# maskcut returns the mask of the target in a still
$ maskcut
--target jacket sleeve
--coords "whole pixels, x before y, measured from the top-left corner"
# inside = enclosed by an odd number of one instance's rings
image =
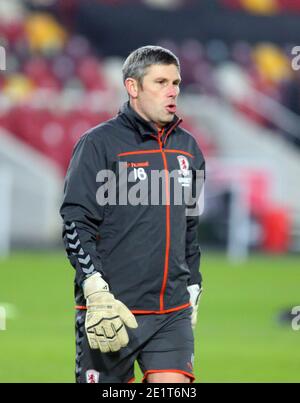
[[[202,281],[202,276],[200,270],[200,265],[201,251],[199,243],[198,235],[199,229],[199,206],[197,202],[192,206],[193,213],[191,216],[187,210],[186,225],[186,247],[185,251],[186,259],[187,264],[190,270],[190,279],[188,285],[197,284],[201,287]],[[198,172],[193,172],[192,187],[193,185],[193,196],[196,197],[196,191],[197,185],[199,190],[203,188],[204,184],[205,174],[205,162],[203,156],[201,152],[198,148],[196,153]]]
[[[97,204],[96,197],[97,188],[96,177],[99,170],[106,168],[106,160],[103,149],[96,148],[90,135],[86,134],[80,140],[75,147],[65,180],[64,195],[63,202],[60,211],[63,221],[63,238],[66,251],[71,264],[76,270],[76,282],[80,287],[85,279],[97,271],[103,274],[101,271],[102,267],[101,258],[96,249],[96,243],[98,235],[99,227],[103,219],[104,207]]]

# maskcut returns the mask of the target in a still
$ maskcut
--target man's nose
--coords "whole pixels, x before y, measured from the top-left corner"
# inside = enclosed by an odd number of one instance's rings
[[[168,97],[176,97],[178,94],[178,88],[174,86],[171,86],[168,90],[168,94],[167,92]]]

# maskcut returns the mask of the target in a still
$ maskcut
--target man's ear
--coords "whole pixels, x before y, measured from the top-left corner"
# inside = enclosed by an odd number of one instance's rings
[[[139,88],[137,80],[132,78],[127,78],[125,81],[125,86],[128,93],[131,98],[137,98],[139,90]]]

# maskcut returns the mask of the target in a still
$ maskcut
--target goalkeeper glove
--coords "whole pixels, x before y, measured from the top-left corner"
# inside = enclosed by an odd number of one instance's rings
[[[191,322],[193,330],[195,330],[196,325],[197,321],[198,307],[200,299],[200,296],[202,292],[202,286],[201,289],[199,284],[194,284],[187,287],[190,295],[190,302],[192,307],[192,311]]]
[[[102,278],[100,273],[95,273],[84,281],[83,287],[84,295],[86,299],[87,311],[85,322],[85,327],[88,340],[91,349],[99,349],[102,353],[119,351],[120,349],[128,344],[129,340],[125,325],[131,328],[137,328],[138,325],[134,316],[124,304],[114,298],[113,294],[109,292],[109,286]]]

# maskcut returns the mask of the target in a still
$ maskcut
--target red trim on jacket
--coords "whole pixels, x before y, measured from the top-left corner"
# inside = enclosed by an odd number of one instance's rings
[[[149,150],[133,151],[130,151],[118,154],[119,157],[122,156],[139,154],[158,153],[163,152],[159,149],[153,149]],[[188,156],[192,158],[194,158],[195,157],[191,154],[185,151],[178,149],[164,149],[163,153],[164,152],[169,153],[174,153],[183,154]],[[157,137],[156,140],[158,140]]]
[[[134,309],[130,311],[134,314],[165,314],[178,311],[182,309],[188,308],[188,307],[192,305],[189,303],[182,305],[175,308],[173,308],[165,310],[158,311],[152,310],[154,311],[140,310],[136,310]]]
[[[160,310],[163,311],[164,309],[164,296],[166,288],[167,281],[169,268],[169,262],[170,240],[170,199],[169,178],[169,174],[167,161],[166,156],[162,148],[162,144],[161,139],[163,133],[162,131],[159,137],[159,142],[162,154],[163,161],[166,178],[165,184],[166,200],[166,240],[165,257],[164,270],[163,281],[161,290],[160,295]]]
[[[167,138],[172,131],[182,122],[182,119],[179,119],[178,121],[173,124],[171,128],[170,128],[166,134],[164,141],[164,143],[163,143],[165,146]]]
[[[118,154],[119,157],[122,156],[138,154],[143,154],[154,153],[158,153],[162,152],[158,149],[153,149],[155,150],[148,150],[136,151],[132,151],[121,153]]]
[[[192,374],[188,372],[180,370],[175,369],[171,369],[157,370],[153,369],[155,370],[149,370],[145,371],[142,381],[143,384],[145,382],[148,375],[152,373],[179,373],[184,375],[190,378],[192,384],[195,380],[195,376]]]
[[[176,307],[161,311],[149,310],[134,310],[136,309],[129,310],[134,314],[165,314],[181,310],[187,308],[192,305],[189,303]],[[75,309],[78,310],[87,310],[87,307],[85,306],[75,306]]]

